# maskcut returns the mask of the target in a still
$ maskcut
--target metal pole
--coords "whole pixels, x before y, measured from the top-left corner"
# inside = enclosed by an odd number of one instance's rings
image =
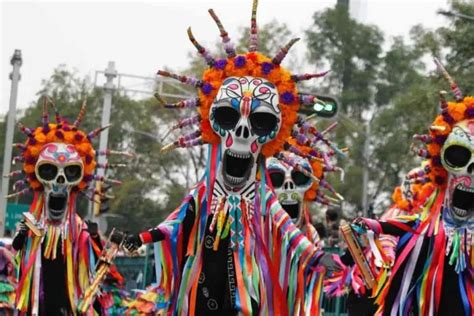
[[[0,236],[4,236],[6,217],[6,208],[7,204],[6,195],[8,194],[9,184],[9,178],[4,176],[9,174],[11,169],[12,151],[12,147],[14,132],[14,127],[16,115],[16,108],[18,89],[18,85],[20,78],[20,69],[22,62],[21,50],[16,49],[11,59],[11,65],[13,66],[13,70],[10,75],[10,79],[12,82],[10,95],[9,110],[7,116],[6,136],[5,141],[3,164],[3,172],[0,202]]]
[[[104,99],[103,104],[101,126],[105,126],[109,125],[110,121],[111,110],[112,102],[112,95],[115,88],[113,83],[113,79],[117,76],[117,72],[115,68],[115,62],[110,61],[107,68],[104,73],[107,80],[104,86]],[[100,135],[99,151],[104,151],[107,149],[108,137],[109,132],[107,128],[106,130],[102,131]],[[94,219],[94,205],[93,207],[94,202],[91,202],[89,208],[89,213],[92,220]],[[98,163],[104,164],[106,161],[106,155],[99,155]],[[99,176],[104,176],[104,169],[98,169],[97,174]],[[96,197],[94,195],[94,200]]]
[[[371,131],[370,130],[370,126],[371,120],[368,120],[366,124],[366,128],[364,145],[363,158],[364,163],[363,170],[362,198],[363,216],[364,217],[368,217],[368,193],[369,171],[369,153],[370,135]]]

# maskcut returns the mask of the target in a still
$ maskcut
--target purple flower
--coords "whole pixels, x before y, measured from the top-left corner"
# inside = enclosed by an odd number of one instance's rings
[[[64,134],[60,131],[56,131],[55,135],[60,139],[63,139],[64,138]]]
[[[87,182],[92,180],[93,178],[93,176],[91,175],[86,175],[83,177],[83,181]]]
[[[76,133],[74,136],[75,140],[78,141],[78,142],[82,140],[84,136],[82,134]]]
[[[30,164],[34,164],[36,162],[35,158],[30,156],[30,158],[29,156],[26,160],[26,162]]]
[[[214,65],[215,68],[220,70],[224,69],[227,64],[227,60],[225,59],[220,59],[216,61]]]
[[[46,135],[50,130],[49,126],[47,125],[45,125],[42,129],[42,133]]]
[[[437,135],[436,137],[435,135],[434,142],[437,144],[442,145],[445,141],[447,137],[444,135]]]
[[[90,164],[92,161],[92,157],[89,155],[87,155],[85,156],[86,164]]]
[[[294,102],[295,98],[293,94],[292,93],[287,91],[280,95],[280,100],[281,98],[282,103],[286,104],[290,104]]]
[[[473,118],[474,116],[474,107],[470,108],[467,108],[465,112],[466,117],[469,118]]]
[[[432,156],[432,161],[433,165],[437,166],[441,166],[441,160],[440,156],[434,156],[433,158]]]
[[[263,74],[267,75],[273,70],[274,66],[272,63],[268,62],[265,62],[261,64],[261,69]]]
[[[443,113],[443,119],[446,123],[451,124],[453,124],[455,122],[451,115],[448,114],[450,113]]]
[[[243,67],[244,65],[245,67],[246,62],[246,58],[243,56],[237,56],[234,61],[234,65],[239,68]]]
[[[211,84],[207,83],[204,83],[202,87],[201,88],[202,92],[206,95],[209,95],[212,91],[213,88]]]

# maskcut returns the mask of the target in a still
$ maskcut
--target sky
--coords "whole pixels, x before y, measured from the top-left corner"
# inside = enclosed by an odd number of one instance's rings
[[[8,111],[10,88],[9,74],[11,70],[10,59],[15,49],[21,49],[23,58],[17,108],[22,109],[28,106],[35,100],[42,81],[50,76],[54,68],[65,63],[69,69],[75,69],[80,76],[89,76],[93,80],[96,71],[105,69],[109,61],[114,61],[119,73],[147,76],[153,76],[157,70],[166,66],[178,69],[186,67],[188,53],[195,50],[187,39],[186,28],[191,25],[196,38],[204,45],[212,45],[220,36],[206,9],[213,8],[220,17],[231,37],[242,26],[249,25],[251,0],[227,0],[213,1],[191,0],[101,1],[14,1],[0,0],[0,117]],[[361,22],[378,25],[388,36],[406,36],[413,25],[418,24],[433,28],[448,22],[435,11],[448,8],[447,0],[354,0],[351,10]],[[259,0],[258,23],[264,24],[275,18],[287,24],[295,34],[300,34],[311,25],[313,12],[335,5],[336,0]],[[299,53],[304,56],[304,45],[300,44]]]

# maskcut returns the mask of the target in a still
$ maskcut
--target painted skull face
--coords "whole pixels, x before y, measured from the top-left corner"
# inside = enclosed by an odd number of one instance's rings
[[[446,222],[455,227],[461,227],[463,226],[474,227],[474,159],[473,155],[474,149],[474,120],[465,120],[455,125],[452,131],[449,135],[441,151],[442,163],[445,168],[449,173],[448,180],[447,194],[445,204],[447,211],[444,215]]]
[[[48,219],[54,222],[61,222],[65,217],[70,193],[72,188],[80,183],[83,176],[83,163],[79,154],[72,145],[61,143],[51,143],[44,146],[42,149],[35,167],[35,172],[37,178],[43,186],[45,194],[45,203],[47,211]]]
[[[236,191],[242,189],[248,181],[255,179],[256,161],[262,146],[275,138],[279,131],[281,124],[281,115],[278,92],[275,86],[265,79],[246,76],[248,77],[229,77],[222,84],[211,108],[210,120],[213,130],[221,137],[221,165],[218,176],[227,188]]]
[[[302,218],[303,201],[305,193],[312,185],[312,180],[300,171],[295,170],[274,157],[267,159],[266,163],[272,184],[278,197],[278,199],[283,208],[295,222],[300,222]],[[313,172],[311,166],[307,160],[290,153],[290,157],[295,160],[295,162],[311,173]]]

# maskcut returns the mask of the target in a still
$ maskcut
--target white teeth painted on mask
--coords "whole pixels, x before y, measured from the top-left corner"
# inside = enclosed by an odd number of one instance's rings
[[[242,159],[246,159],[251,158],[251,154],[249,153],[236,153],[229,150],[227,151],[227,155],[228,155],[232,157]]]
[[[470,193],[474,193],[474,188],[466,187],[462,184],[458,184],[456,187],[456,189],[461,191]]]
[[[235,176],[226,175],[227,180],[231,183],[233,184],[237,184],[241,183],[244,179],[243,177],[233,177]]]
[[[453,207],[453,212],[458,216],[463,217],[467,215],[468,211],[466,210],[455,207]]]

